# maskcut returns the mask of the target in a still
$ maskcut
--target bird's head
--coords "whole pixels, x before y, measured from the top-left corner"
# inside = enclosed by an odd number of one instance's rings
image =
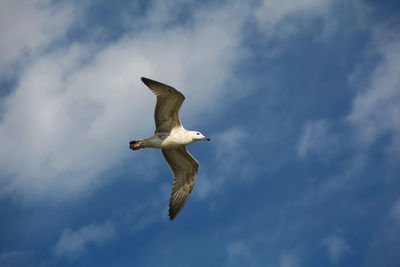
[[[206,137],[201,133],[197,131],[190,131],[191,135],[193,141],[198,141],[203,140],[210,141],[210,138]]]

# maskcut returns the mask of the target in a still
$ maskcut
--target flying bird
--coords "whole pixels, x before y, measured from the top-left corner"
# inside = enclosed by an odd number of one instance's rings
[[[173,175],[173,181],[169,207],[169,216],[170,220],[174,219],[183,207],[189,196],[193,188],[199,164],[197,160],[188,152],[186,146],[196,141],[205,140],[210,142],[210,138],[206,137],[201,133],[197,131],[189,131],[183,128],[179,116],[179,110],[185,98],[183,94],[174,88],[165,84],[143,77],[141,79],[146,86],[156,95],[156,103],[154,115],[156,130],[152,137],[142,139],[134,140],[129,143],[130,149],[135,150],[146,148],[156,148],[161,149],[162,153],[170,168]]]

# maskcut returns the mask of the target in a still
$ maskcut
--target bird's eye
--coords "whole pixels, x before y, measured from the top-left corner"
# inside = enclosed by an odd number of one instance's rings
[[[196,134],[199,135],[199,133]]]

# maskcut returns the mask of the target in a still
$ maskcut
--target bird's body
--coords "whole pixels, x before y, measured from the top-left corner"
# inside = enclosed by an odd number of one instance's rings
[[[139,140],[137,141],[142,141],[144,146],[147,147],[165,149],[178,148],[176,147],[188,145],[194,142],[191,136],[190,132],[182,127],[178,127],[173,129],[169,132],[157,132],[151,137]]]
[[[154,115],[156,126],[156,131],[152,137],[130,141],[130,147],[133,151],[145,148],[156,148],[161,149],[164,157],[170,167],[174,177],[173,182],[170,203],[169,216],[172,221],[182,208],[189,196],[194,184],[199,164],[187,150],[185,146],[197,141],[204,140],[211,141],[199,132],[195,131],[189,131],[183,128],[179,118],[179,110],[185,98],[179,91],[169,86],[159,82],[142,77],[142,80],[152,91],[156,95],[157,99]]]

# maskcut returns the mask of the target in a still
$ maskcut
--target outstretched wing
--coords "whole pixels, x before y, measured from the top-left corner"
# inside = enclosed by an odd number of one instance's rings
[[[154,115],[156,127],[156,132],[170,132],[173,128],[181,126],[179,115],[179,111],[182,104],[185,98],[184,95],[172,87],[162,83],[143,77],[141,79],[152,91],[155,94],[157,99],[156,104]]]
[[[173,174],[173,182],[169,207],[169,213],[170,221],[174,219],[183,207],[189,196],[189,195],[193,188],[199,164],[195,158],[188,152],[185,146],[174,149],[162,149],[162,153],[168,164]]]

